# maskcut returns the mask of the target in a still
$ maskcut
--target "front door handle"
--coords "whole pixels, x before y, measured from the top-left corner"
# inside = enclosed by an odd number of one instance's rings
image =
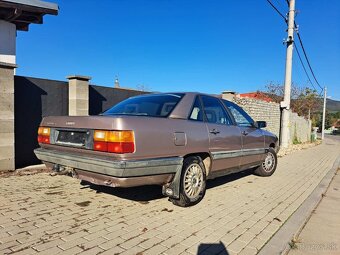
[[[216,134],[220,133],[220,131],[216,129],[213,129],[209,131],[211,133],[216,135]]]
[[[243,135],[245,136],[249,134],[247,131],[243,131],[242,134]]]

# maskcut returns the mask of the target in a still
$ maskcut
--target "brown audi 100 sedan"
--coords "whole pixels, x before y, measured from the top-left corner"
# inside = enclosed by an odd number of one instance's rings
[[[128,187],[146,185],[162,185],[162,193],[169,197],[174,204],[181,206],[188,206],[196,204],[204,197],[206,188],[206,180],[248,169],[253,168],[255,174],[262,176],[271,176],[277,167],[278,138],[273,134],[260,128],[266,127],[266,122],[262,121],[255,122],[243,109],[234,103],[211,96],[199,93],[161,93],[143,95],[130,98],[123,101],[98,116],[71,116],[45,117],[42,121],[38,131],[38,141],[41,147],[35,150],[36,156],[55,171],[71,171],[74,177],[94,184],[115,187]]]

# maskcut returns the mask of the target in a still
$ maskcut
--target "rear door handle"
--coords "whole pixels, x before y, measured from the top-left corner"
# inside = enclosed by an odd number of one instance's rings
[[[213,129],[209,131],[211,133],[216,135],[216,134],[220,133],[220,131],[216,129]]]
[[[245,136],[249,134],[247,131],[243,131],[242,134],[243,135]]]

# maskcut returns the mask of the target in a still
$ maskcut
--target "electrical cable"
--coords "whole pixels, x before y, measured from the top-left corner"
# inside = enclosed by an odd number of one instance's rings
[[[298,37],[299,42],[303,51],[304,55],[310,70],[315,81],[321,90],[323,90],[322,86],[319,83],[315,76],[314,72],[312,68],[308,57],[303,44],[300,34],[297,30],[296,33]],[[295,27],[297,28],[296,24],[295,22]]]
[[[305,49],[299,32],[297,29],[298,27],[295,21],[294,22],[294,26],[296,29],[295,31],[298,37],[299,42],[300,44],[306,60],[310,71],[316,83],[321,90],[320,94],[322,93],[323,89],[316,78],[316,77],[312,68],[308,57]],[[266,0],[277,13],[284,19],[285,23],[289,22],[288,21],[286,17],[280,12],[270,0]],[[300,55],[296,47],[295,47],[297,52],[300,59],[300,61],[307,76],[309,81],[311,82],[311,81],[305,67],[303,63]],[[286,0],[286,1],[289,6],[289,0]],[[311,83],[314,89],[315,89],[315,86]],[[296,46],[295,41],[294,44]]]
[[[270,0],[267,0],[267,1],[272,7],[285,21],[287,24],[287,19],[275,6]]]
[[[301,56],[297,47],[296,46],[295,42],[294,41],[295,48],[294,48],[296,51],[301,64],[306,75],[309,81],[313,88],[317,91],[308,74],[304,64],[302,60]]]

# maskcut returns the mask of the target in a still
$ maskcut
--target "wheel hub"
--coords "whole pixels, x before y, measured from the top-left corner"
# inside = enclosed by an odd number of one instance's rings
[[[196,164],[191,164],[186,170],[184,180],[184,189],[187,196],[191,198],[195,198],[201,191],[203,184],[203,176],[201,167],[198,164],[194,163]]]
[[[275,164],[275,160],[274,155],[270,152],[269,151],[263,163],[263,169],[268,172],[269,172],[273,169]]]

